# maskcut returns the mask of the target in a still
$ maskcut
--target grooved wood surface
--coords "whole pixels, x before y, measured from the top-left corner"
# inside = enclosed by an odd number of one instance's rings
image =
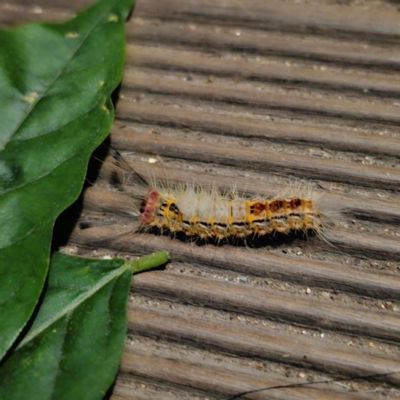
[[[109,156],[104,158],[96,180],[84,191],[80,219],[63,251],[92,256],[119,255],[130,257],[165,248],[172,258],[165,268],[135,276],[128,308],[129,321],[126,348],[110,399],[363,399],[400,398],[400,163],[400,3],[387,0],[246,0],[138,0],[128,27],[127,61],[110,142],[134,169],[153,178],[217,186],[225,191],[235,184],[239,192],[263,195],[278,193],[299,181],[319,192],[335,223],[329,235],[330,245],[316,237],[265,238],[251,248],[235,244],[222,245],[190,243],[160,235],[131,233],[133,224],[129,172],[122,176]],[[0,1],[0,25],[4,27],[32,20],[62,20],[90,1]],[[127,186],[122,192],[112,184],[116,177]]]

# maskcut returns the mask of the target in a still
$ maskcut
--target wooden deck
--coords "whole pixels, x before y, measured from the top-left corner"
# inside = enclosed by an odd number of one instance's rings
[[[263,195],[278,192],[300,178],[323,194],[328,203],[343,208],[332,232],[332,247],[316,237],[269,241],[252,249],[241,246],[198,245],[151,234],[129,234],[130,192],[119,192],[109,185],[114,163],[107,157],[94,186],[86,189],[81,220],[89,223],[89,229],[76,229],[64,250],[92,256],[111,254],[130,256],[165,248],[172,257],[166,269],[137,275],[132,284],[126,349],[111,400],[188,399],[363,399],[400,398],[400,40],[400,7],[398,1],[263,0],[138,0],[128,27],[128,57],[110,143],[138,170],[156,177],[228,188],[235,183],[240,191]],[[34,5],[24,0],[0,1],[0,23],[3,27],[30,20],[62,20],[89,1],[37,0]]]

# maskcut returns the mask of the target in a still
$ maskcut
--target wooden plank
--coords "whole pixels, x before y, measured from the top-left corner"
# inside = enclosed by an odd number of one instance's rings
[[[193,50],[189,52],[185,49],[177,48],[171,46],[162,48],[158,46],[134,44],[127,47],[127,65],[155,69],[153,70],[189,71],[193,73],[208,74],[225,77],[233,76],[236,80],[241,79],[278,83],[302,86],[314,86],[321,89],[358,94],[362,93],[377,94],[388,96],[397,96],[400,88],[399,78],[396,74],[372,70],[366,71],[365,69],[354,66],[343,76],[343,68],[331,66],[327,68],[315,63],[297,61],[293,62],[274,60],[269,57],[261,57],[246,59],[235,57],[228,58],[223,56],[210,58],[210,54]]]
[[[306,31],[309,26],[303,26],[299,31],[275,29],[266,22],[257,29],[249,24],[250,29],[246,29],[245,14],[241,13],[241,24],[235,24],[233,20],[230,25],[225,20],[213,21],[210,17],[211,29],[201,16],[197,19],[195,14],[188,19],[188,24],[179,21],[183,16],[182,12],[171,17],[174,7],[164,13],[157,10],[153,2],[139,3],[135,15],[140,18],[129,36],[131,41],[146,43],[161,43],[165,45],[182,46],[198,49],[206,49],[210,52],[214,50],[225,50],[264,55],[273,55],[320,61],[339,64],[375,66],[387,69],[392,69],[397,67],[399,63],[398,53],[393,50],[396,46],[391,37],[380,37],[381,43],[375,43],[376,37],[370,36],[368,28],[362,31],[362,39],[368,37],[368,41],[357,39],[351,31],[344,41],[338,31],[330,31],[328,35],[313,35]],[[215,12],[218,8],[223,12],[235,2],[231,2],[224,7],[219,3],[214,3],[211,9]],[[390,46],[381,46],[389,40]],[[343,13],[347,12],[347,7],[342,7]],[[158,23],[160,19],[164,20],[162,24]],[[258,14],[254,12],[256,19]],[[162,3],[168,7],[167,3]],[[357,17],[353,21],[358,21]]]
[[[201,348],[250,358],[271,360],[277,362],[282,362],[305,368],[310,368],[338,376],[354,377],[367,376],[371,379],[380,379],[379,374],[385,374],[384,379],[396,386],[400,381],[400,373],[398,357],[393,359],[371,355],[367,351],[351,350],[319,343],[302,335],[295,340],[290,336],[281,332],[277,338],[276,332],[268,332],[265,328],[259,329],[220,322],[216,325],[213,321],[209,321],[205,318],[188,320],[174,312],[158,311],[152,311],[136,306],[128,309],[129,317],[128,329],[133,333],[151,337],[159,337],[180,343],[185,343],[196,347],[201,342]]]
[[[29,22],[46,21],[60,21],[60,22],[73,15],[73,14],[69,9],[63,10],[59,8],[51,9],[47,7],[43,9],[37,5],[25,6],[12,3],[6,3],[0,2],[0,27],[4,29],[11,25],[16,25]]]
[[[317,2],[304,5],[295,1],[282,3],[278,0],[269,0],[267,4],[261,0],[248,0],[245,5],[235,2],[214,2],[210,0],[205,0],[200,3],[195,0],[167,0],[160,4],[155,0],[140,3],[137,9],[137,16],[157,17],[166,19],[204,21],[228,23],[244,23],[248,22],[253,26],[263,28],[267,25],[270,30],[280,29],[280,31],[293,30],[302,32],[306,31],[329,35],[333,30],[333,34],[350,33],[353,37],[359,33],[366,35],[375,35],[396,36],[400,35],[400,29],[397,24],[396,6],[385,5],[381,3],[381,7],[350,7],[331,3]],[[263,26],[257,25],[262,20]],[[175,12],[179,8],[179,13]]]
[[[154,105],[151,109],[147,104],[136,103],[134,108],[129,101],[121,100],[118,109],[118,117],[123,121],[148,124],[155,124],[178,129],[194,129],[213,134],[250,139],[267,139],[274,142],[318,146],[339,151],[354,152],[394,157],[398,158],[400,153],[400,139],[388,137],[383,140],[379,135],[375,136],[353,132],[349,133],[338,127],[337,128],[309,126],[303,124],[295,125],[281,122],[258,120],[232,115],[229,122],[218,114],[209,113],[205,121],[203,117],[203,113],[201,109],[167,106]]]
[[[284,90],[277,91],[273,86],[264,89],[271,92],[269,96],[265,95],[264,90],[255,90],[256,86],[248,88],[237,86],[232,88],[232,82],[222,82],[218,85],[212,85],[194,80],[182,80],[182,76],[178,76],[170,72],[168,77],[163,74],[156,73],[151,70],[136,70],[130,69],[125,74],[124,81],[126,88],[140,92],[166,94],[170,96],[193,97],[203,100],[215,102],[223,102],[257,108],[264,108],[272,110],[283,110],[294,113],[302,113],[306,115],[326,116],[333,118],[345,118],[351,120],[359,120],[371,122],[384,122],[399,125],[400,120],[398,103],[373,101],[371,99],[347,98],[343,96],[333,96],[329,93],[324,96],[318,96],[305,92],[298,95],[289,92],[281,94]]]
[[[248,169],[259,170],[266,170],[283,174],[290,174],[301,178],[305,176],[310,178],[349,184],[355,183],[368,187],[379,187],[383,189],[399,189],[400,173],[394,169],[371,167],[366,177],[364,166],[353,165],[349,166],[340,161],[326,160],[315,160],[315,158],[288,154],[279,154],[267,147],[258,149],[238,148],[232,147],[226,153],[226,143],[219,145],[192,140],[178,141],[174,138],[170,138],[158,135],[140,134],[133,131],[131,135],[126,134],[127,128],[124,133],[120,131],[114,133],[113,140],[114,147],[120,150],[128,150],[134,148],[140,152],[155,155],[162,154],[167,157],[179,156],[179,158],[196,161],[211,162],[229,166],[241,166]]]
[[[250,372],[246,370],[246,367],[224,363],[222,359],[218,364],[199,359],[195,362],[188,362],[187,358],[178,353],[167,359],[162,359],[153,352],[143,351],[143,344],[139,347],[127,344],[120,370],[125,374],[131,374],[163,382],[172,382],[176,385],[205,391],[212,396],[221,399],[241,393],[254,392],[242,397],[248,399],[264,399],[266,395],[270,398],[279,399],[291,398],[301,400],[310,399],[340,399],[344,398],[357,399],[367,399],[369,394],[351,394],[340,389],[334,385],[313,383],[308,387],[305,380],[289,378],[284,379],[279,374],[263,369]],[[289,387],[290,383],[295,387]],[[218,385],[214,384],[217,380]],[[280,388],[272,389],[279,386]],[[305,383],[302,387],[301,383]],[[281,386],[288,386],[287,388]]]
[[[215,281],[211,281],[207,278],[180,275],[176,273],[161,272],[153,272],[137,276],[134,281],[133,291],[137,293],[162,300],[207,307],[254,316],[259,318],[288,323],[322,330],[339,331],[358,337],[372,337],[396,343],[400,335],[400,318],[389,311],[379,310],[368,310],[341,304],[337,306],[330,301],[283,293],[277,290],[252,288],[244,285]],[[381,320],[386,321],[383,327]]]
[[[149,400],[153,399],[178,400],[189,399],[202,394],[200,393],[188,390],[186,391],[181,388],[172,388],[171,385],[163,385],[163,382],[158,381],[156,386],[152,381],[138,377],[132,374],[126,374],[121,373],[118,377],[112,395],[109,399],[116,400],[126,400],[130,399],[135,400]],[[209,395],[210,400],[217,400],[216,396]]]

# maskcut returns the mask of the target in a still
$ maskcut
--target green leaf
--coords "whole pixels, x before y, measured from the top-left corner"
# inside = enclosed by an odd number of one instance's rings
[[[11,346],[31,315],[43,287],[48,268],[51,234],[55,218],[76,199],[82,186],[89,157],[93,150],[104,140],[110,129],[114,113],[109,96],[121,80],[125,55],[125,20],[133,4],[133,0],[102,0],[64,24],[43,23],[27,25],[9,30],[0,30],[0,272],[0,359]]]
[[[55,253],[52,258],[44,298],[37,315],[25,338],[0,368],[0,399],[26,400],[66,399],[83,400],[101,399],[113,381],[116,374],[123,349],[127,321],[126,302],[132,274],[164,264],[168,259],[167,253],[159,252],[132,262],[119,259],[109,260],[99,260],[87,259]]]

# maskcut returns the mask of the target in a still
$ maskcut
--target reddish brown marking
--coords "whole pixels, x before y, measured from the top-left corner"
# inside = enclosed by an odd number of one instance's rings
[[[301,199],[297,198],[295,199],[290,200],[290,208],[293,210],[298,208],[299,206],[300,208],[301,203]]]
[[[276,201],[272,201],[269,205],[269,208],[271,212],[275,213],[282,209],[283,207],[283,201],[281,200],[274,200]]]
[[[148,196],[143,202],[141,208],[140,220],[145,223],[149,223],[153,221],[155,208],[159,197],[159,193],[154,189],[149,189]]]
[[[260,215],[265,209],[265,204],[260,202],[255,202],[257,203],[253,203],[251,206],[252,213],[256,216]]]

